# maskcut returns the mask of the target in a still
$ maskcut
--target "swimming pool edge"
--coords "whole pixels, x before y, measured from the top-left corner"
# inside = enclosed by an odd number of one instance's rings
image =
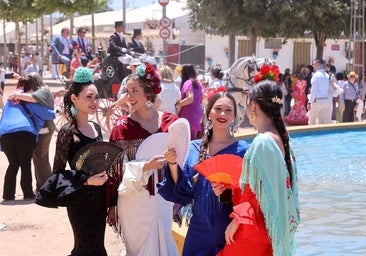
[[[296,134],[304,134],[312,132],[329,131],[333,130],[352,129],[361,129],[365,128],[366,130],[366,122],[364,121],[362,122],[340,123],[322,124],[312,125],[292,126],[288,126],[286,127],[288,131],[290,134],[290,136]],[[250,140],[254,138],[256,136],[257,132],[253,127],[248,127],[250,128],[239,128],[239,132],[235,133],[235,137],[239,139]]]

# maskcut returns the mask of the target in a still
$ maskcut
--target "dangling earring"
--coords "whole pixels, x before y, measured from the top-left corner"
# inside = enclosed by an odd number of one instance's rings
[[[228,131],[230,131],[230,135],[233,136],[234,136],[235,122],[233,121],[230,126],[230,130]]]
[[[76,108],[73,106],[71,106],[70,111],[72,115],[72,116],[76,116],[78,112]]]
[[[206,136],[209,136],[207,137],[211,136],[212,130],[213,124],[212,126],[212,122],[209,118],[206,124],[205,130]]]
[[[208,119],[206,126],[206,130],[211,130],[213,126],[212,123],[211,119]]]
[[[153,107],[153,104],[150,100],[146,102],[145,105],[148,110],[151,109],[152,105]]]
[[[152,101],[151,103],[151,98],[153,98],[149,95],[145,98],[147,98],[147,103],[146,101],[145,106],[148,110],[151,109],[151,108],[153,105]]]
[[[252,111],[251,113],[250,111],[249,117],[251,120],[255,120],[256,119],[256,115],[254,111]]]

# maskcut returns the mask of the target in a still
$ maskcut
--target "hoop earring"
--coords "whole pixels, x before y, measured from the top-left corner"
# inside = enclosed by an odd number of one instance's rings
[[[76,116],[78,112],[76,108],[73,106],[71,106],[70,111],[72,115],[72,116]]]

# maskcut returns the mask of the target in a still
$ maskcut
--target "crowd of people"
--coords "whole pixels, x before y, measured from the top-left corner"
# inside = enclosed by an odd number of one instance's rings
[[[31,62],[18,77],[17,90],[8,96],[0,121],[0,144],[9,162],[5,177],[2,198],[7,201],[15,199],[16,175],[21,168],[21,186],[25,200],[35,200],[40,205],[48,207],[66,207],[73,234],[74,245],[70,255],[107,255],[104,238],[106,226],[112,226],[122,235],[127,254],[132,256],[165,255],[174,256],[180,254],[171,232],[175,208],[184,216],[189,224],[181,255],[238,255],[238,253],[252,255],[295,255],[294,236],[300,221],[296,160],[285,125],[323,124],[334,121],[349,122],[362,119],[365,97],[366,77],[360,80],[355,72],[348,72],[346,81],[341,73],[336,73],[333,60],[328,64],[321,60],[315,60],[312,66],[304,67],[295,76],[287,68],[283,74],[261,74],[262,79],[257,80],[247,93],[246,114],[250,123],[259,132],[250,144],[234,136],[233,128],[238,116],[238,104],[225,86],[221,67],[211,68],[209,81],[201,80],[193,64],[186,64],[172,68],[165,64],[159,68],[145,59],[129,56],[131,50],[143,55],[145,50],[141,42],[141,30],[135,28],[131,43],[127,43],[123,35],[123,22],[115,22],[115,30],[109,40],[108,52],[129,69],[129,74],[123,79],[116,104],[124,109],[123,115],[116,119],[108,142],[119,147],[123,154],[106,170],[89,176],[90,170],[75,171],[79,168],[74,160],[80,149],[87,145],[104,140],[100,126],[87,117],[96,113],[100,97],[94,82],[93,71],[87,66],[96,58],[85,36],[86,28],[79,28],[75,40],[69,40],[70,29],[64,28],[51,44],[53,63],[64,63],[71,78],[71,84],[64,98],[64,111],[68,121],[58,132],[53,168],[48,158],[50,142],[54,131],[53,95],[44,83],[35,57],[31,57]],[[150,145],[151,154],[145,160],[137,157],[143,143],[155,136],[166,136],[170,126],[181,118],[188,120],[190,133],[186,161],[182,164],[178,164],[178,148],[167,146],[163,153],[154,153],[154,145]],[[241,159],[240,166],[231,171],[239,178],[228,186],[199,172],[196,165],[220,155],[233,155]],[[31,160],[35,166],[36,190],[32,188]],[[21,119],[9,118],[15,115]]]
[[[361,121],[365,119],[365,96],[366,90],[365,86],[366,80],[366,72],[361,78],[353,71],[347,72],[337,72],[334,63],[334,59],[330,58],[328,62],[321,59],[315,60],[312,65],[302,67],[299,72],[291,75],[289,69],[286,69],[281,80],[284,90],[285,107],[284,116],[285,120],[288,125],[324,124],[331,123]]]

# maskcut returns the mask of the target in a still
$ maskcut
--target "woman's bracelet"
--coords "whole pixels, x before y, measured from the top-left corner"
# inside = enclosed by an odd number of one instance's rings
[[[167,161],[168,164],[171,165],[176,165],[177,164],[176,160],[175,162],[171,162]]]

